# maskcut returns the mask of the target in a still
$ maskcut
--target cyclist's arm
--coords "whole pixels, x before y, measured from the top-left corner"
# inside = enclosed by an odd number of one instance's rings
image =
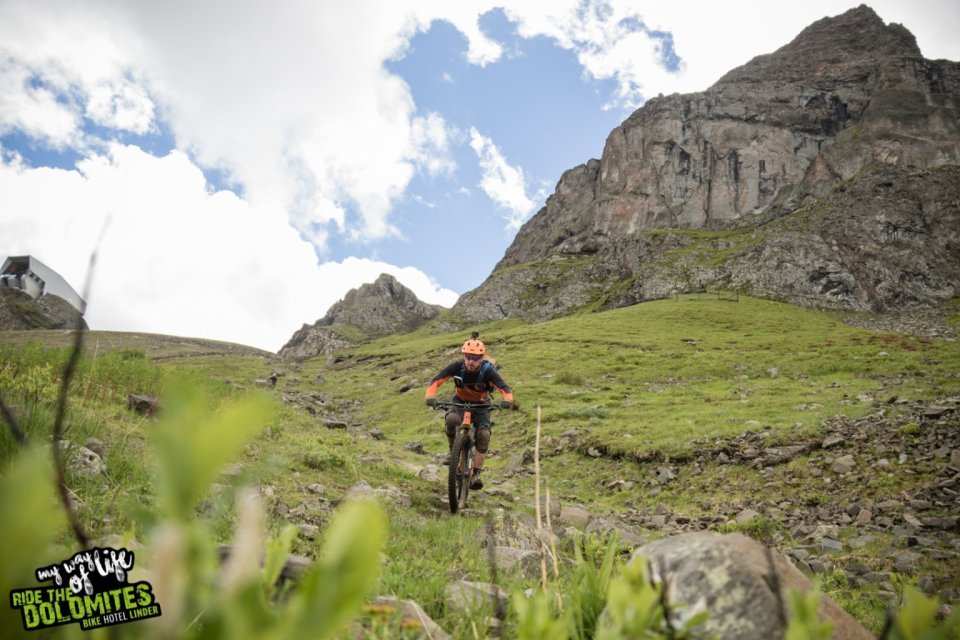
[[[512,389],[503,379],[499,372],[494,369],[490,371],[489,382],[500,392],[503,401],[512,402],[514,401]]]
[[[427,399],[435,397],[438,390],[445,382],[453,378],[459,371],[461,364],[457,361],[447,366],[442,370],[430,381],[426,390],[424,398]]]

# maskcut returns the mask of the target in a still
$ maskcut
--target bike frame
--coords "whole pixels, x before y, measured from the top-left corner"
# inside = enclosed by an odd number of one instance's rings
[[[473,412],[496,410],[497,406],[490,403],[478,403],[474,404],[455,402],[437,402],[436,409],[455,409],[462,410],[463,414],[461,424],[456,433],[449,463],[448,478],[448,495],[451,513],[455,513],[459,510],[466,507],[474,466],[474,452],[476,440],[476,426],[473,421]]]

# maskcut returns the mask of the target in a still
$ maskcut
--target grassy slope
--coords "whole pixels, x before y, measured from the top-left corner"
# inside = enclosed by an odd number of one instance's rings
[[[95,536],[141,535],[150,522],[152,488],[147,419],[133,416],[123,408],[127,392],[161,393],[173,379],[195,379],[218,401],[249,393],[265,393],[280,399],[317,391],[325,400],[323,417],[343,419],[351,426],[347,431],[326,429],[317,417],[286,403],[240,459],[241,466],[214,486],[202,512],[223,539],[229,538],[234,487],[247,483],[259,484],[268,498],[274,532],[283,522],[278,505],[306,506],[305,522],[322,525],[328,516],[318,503],[336,503],[357,480],[395,487],[411,496],[411,508],[390,507],[391,529],[380,590],[417,600],[448,630],[456,624],[443,610],[443,587],[453,579],[489,579],[489,572],[475,532],[491,508],[532,509],[533,477],[503,473],[510,457],[533,445],[538,405],[546,438],[574,429],[581,431],[581,452],[569,451],[543,459],[544,473],[555,496],[603,514],[664,504],[673,512],[696,516],[706,503],[750,502],[788,490],[746,468],[709,469],[648,496],[643,483],[661,459],[682,460],[694,454],[694,440],[726,437],[770,426],[773,442],[815,437],[823,419],[835,415],[859,416],[875,410],[869,399],[895,395],[918,402],[960,393],[960,344],[854,329],[826,314],[742,296],[738,302],[691,298],[653,302],[607,312],[570,317],[543,324],[497,323],[477,328],[503,366],[501,372],[514,389],[522,411],[497,413],[488,475],[493,486],[505,487],[517,500],[482,493],[475,498],[476,511],[450,518],[442,499],[444,487],[421,480],[403,462],[423,467],[429,458],[403,449],[406,443],[420,439],[429,453],[445,450],[441,416],[424,408],[421,393],[430,377],[456,355],[464,335],[421,332],[387,338],[351,350],[344,361],[329,365],[326,358],[291,364],[231,348],[199,350],[167,337],[100,340],[97,362],[102,374],[82,377],[71,412],[71,440],[97,437],[107,443],[108,475],[94,480],[70,479],[83,519]],[[22,414],[34,437],[41,438],[51,413],[44,407],[45,391]],[[275,390],[257,389],[253,383],[276,370],[285,372]],[[615,493],[602,488],[614,478],[637,482],[638,490]],[[0,436],[4,464],[14,450],[8,433]],[[302,537],[294,551],[312,556],[316,545]],[[0,344],[23,341],[24,332],[0,333]],[[119,374],[109,376],[107,349],[122,349],[112,366]],[[889,488],[892,493],[923,478],[905,478]],[[871,612],[853,611],[873,627],[878,623]],[[534,586],[531,580],[513,577],[510,586]],[[591,447],[607,453],[600,460],[584,454]],[[387,435],[383,441],[368,436],[375,426]],[[87,344],[99,342],[94,331]]]

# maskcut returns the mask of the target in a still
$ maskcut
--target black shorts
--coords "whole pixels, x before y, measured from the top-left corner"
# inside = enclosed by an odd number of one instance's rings
[[[472,423],[476,425],[478,429],[485,430],[491,430],[492,423],[491,418],[491,409],[479,410],[472,411]],[[450,408],[446,415],[448,416],[452,414],[457,416],[457,425],[462,424],[464,409],[454,408]],[[455,399],[454,401],[459,401]]]

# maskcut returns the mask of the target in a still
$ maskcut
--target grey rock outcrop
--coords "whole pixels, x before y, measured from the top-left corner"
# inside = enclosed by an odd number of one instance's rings
[[[35,300],[25,292],[7,287],[0,287],[0,330],[65,329],[88,329],[87,323],[77,310],[68,302],[59,296],[48,294],[43,295]]]
[[[400,617],[400,626],[406,633],[418,638],[424,637],[433,640],[448,640],[451,636],[435,623],[417,602],[410,600],[405,600],[392,596],[384,596],[380,595],[372,603],[372,609],[386,615],[388,617]]]
[[[414,330],[438,314],[437,309],[420,301],[412,291],[398,282],[394,277],[387,274],[381,274],[374,282],[349,291],[342,300],[334,304],[321,322],[326,325],[346,325],[357,327],[369,336],[382,336]]]
[[[420,301],[415,294],[388,274],[381,274],[376,281],[351,290],[328,310],[325,316],[312,325],[304,324],[278,353],[282,357],[300,359],[335,353],[363,341],[388,335],[413,331],[439,314],[437,308]]]
[[[734,287],[749,293],[816,307],[868,310],[930,305],[957,295],[960,175],[960,62],[924,60],[913,36],[901,24],[886,25],[872,9],[863,6],[813,24],[785,46],[731,71],[705,92],[653,98],[609,134],[602,156],[565,172],[543,208],[524,226],[492,274],[479,288],[462,296],[452,314],[464,324],[515,316],[539,322],[589,305],[607,309],[706,287]]]
[[[322,355],[332,354],[352,346],[355,342],[340,333],[337,329],[316,324],[312,325],[305,325],[297,331],[278,353],[283,358],[304,359]]]
[[[702,629],[708,635],[730,639],[755,639],[784,637],[790,615],[790,594],[792,590],[807,594],[814,586],[786,557],[741,534],[705,533],[687,534],[660,539],[635,550],[633,561],[647,561],[659,578],[667,583],[671,617],[679,621],[688,617],[691,608],[704,607],[710,614]],[[846,639],[873,638],[872,634],[828,597],[820,594],[820,617],[833,624],[833,637]]]

